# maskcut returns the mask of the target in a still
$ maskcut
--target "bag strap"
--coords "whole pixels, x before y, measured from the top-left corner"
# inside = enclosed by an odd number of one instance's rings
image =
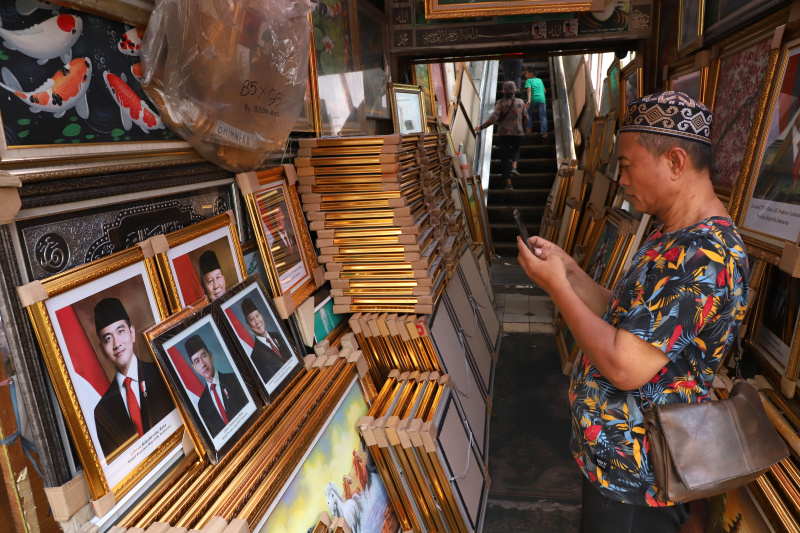
[[[496,123],[498,124],[502,123],[510,112],[510,111],[514,104],[515,99],[511,99],[511,103],[507,109],[502,113],[500,114]],[[502,103],[501,106],[502,108]]]

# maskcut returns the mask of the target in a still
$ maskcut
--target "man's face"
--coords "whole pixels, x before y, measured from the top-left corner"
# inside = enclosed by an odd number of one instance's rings
[[[226,284],[224,276],[219,268],[204,275],[202,279],[202,283],[206,294],[210,300],[214,300],[223,294],[226,290]]]
[[[196,372],[209,382],[212,382],[215,372],[213,358],[212,354],[204,348],[191,355],[192,365]]]
[[[252,331],[257,335],[264,337],[266,336],[266,332],[265,325],[263,318],[261,314],[257,309],[245,317],[247,324]]]
[[[98,336],[100,340],[99,346],[105,358],[114,365],[118,372],[124,375],[126,374],[134,355],[133,347],[135,340],[135,329],[124,320],[120,320],[109,325],[98,332]]]
[[[540,33],[539,27],[534,27],[534,35],[537,35],[537,37]]]
[[[665,155],[654,157],[649,150],[638,143],[638,135],[632,132],[622,132],[618,138],[618,154],[620,169],[619,183],[624,187],[631,202],[637,211],[650,214],[658,214],[658,200],[664,192],[660,190],[659,184],[663,183],[664,173],[668,171],[669,166]]]
[[[283,232],[285,225],[285,216],[282,208],[279,205],[274,212],[273,217],[273,222],[277,229],[279,231]]]

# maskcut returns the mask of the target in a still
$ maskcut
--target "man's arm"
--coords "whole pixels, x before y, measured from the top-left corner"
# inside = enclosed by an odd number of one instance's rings
[[[527,96],[527,101],[530,102],[531,102],[532,96],[532,90],[530,86],[526,84]]]
[[[518,243],[520,262],[531,279],[550,295],[583,352],[600,373],[604,377],[620,390],[634,390],[644,385],[669,362],[668,357],[658,349],[630,332],[616,328],[607,323],[584,302],[584,295],[571,284],[563,264],[556,254],[543,250],[538,258],[518,238]]]

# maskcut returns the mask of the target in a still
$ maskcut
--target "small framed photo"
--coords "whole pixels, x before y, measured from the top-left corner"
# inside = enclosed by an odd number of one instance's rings
[[[229,327],[229,331],[244,355],[242,361],[252,374],[266,404],[271,402],[304,366],[296,347],[260,281],[255,276],[251,276],[231,289],[228,293],[215,303],[221,312],[221,320]]]
[[[577,17],[572,19],[568,19],[563,21],[562,25],[563,35],[565,37],[576,37],[578,34],[578,21]]]
[[[212,301],[224,294],[228,287],[238,283],[246,277],[246,269],[236,228],[231,217],[226,212],[172,233],[166,236],[169,249],[156,255],[156,259],[164,284],[171,310],[173,313],[205,297]]]
[[[422,133],[426,131],[426,110],[424,102],[422,90],[419,86],[389,83],[389,92],[395,131],[396,133],[403,134]]]
[[[218,462],[255,421],[263,405],[256,395],[248,374],[240,369],[234,354],[238,348],[227,333],[227,328],[213,310],[214,306],[205,304],[193,309],[187,309],[146,332],[146,337],[153,353],[181,404],[184,415],[191,424],[190,428],[200,456],[205,456],[213,463]]]
[[[759,290],[764,293],[757,301],[754,320],[754,329],[749,342],[759,356],[789,381],[796,381],[798,377],[798,368],[800,361],[800,347],[794,342],[800,311],[800,280],[784,272],[774,265],[767,265],[763,286]]]
[[[163,461],[179,460],[183,423],[168,386],[147,347],[143,332],[167,316],[169,312],[153,260],[145,259],[141,248],[137,246],[89,263],[42,281],[48,298],[27,308],[69,431],[82,465],[91,498],[98,499],[113,491],[116,502]]]
[[[534,40],[539,40],[547,38],[547,21],[539,21],[533,23],[532,30],[532,36]]]
[[[256,173],[259,188],[255,192],[245,195],[245,200],[256,237],[256,241],[265,267],[270,290],[275,298],[289,294],[297,307],[316,289],[313,274],[318,266],[317,260],[302,210],[296,188],[288,184],[285,170],[282,166]]]
[[[325,339],[344,322],[347,315],[343,314],[335,314],[333,311],[333,300],[329,293],[323,300],[314,307],[314,342],[317,343]]]

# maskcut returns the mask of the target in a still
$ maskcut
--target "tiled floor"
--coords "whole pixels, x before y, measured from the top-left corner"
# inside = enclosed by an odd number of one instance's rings
[[[495,258],[492,263],[491,274],[493,287],[495,294],[495,307],[504,331],[510,333],[550,333],[554,331],[553,324],[555,309],[551,300],[546,294],[529,280],[515,258]]]
[[[553,331],[553,323],[555,309],[551,300],[548,296],[530,295],[517,292],[499,292],[495,291],[495,306],[498,316],[503,326],[503,331],[521,333],[545,333]]]

